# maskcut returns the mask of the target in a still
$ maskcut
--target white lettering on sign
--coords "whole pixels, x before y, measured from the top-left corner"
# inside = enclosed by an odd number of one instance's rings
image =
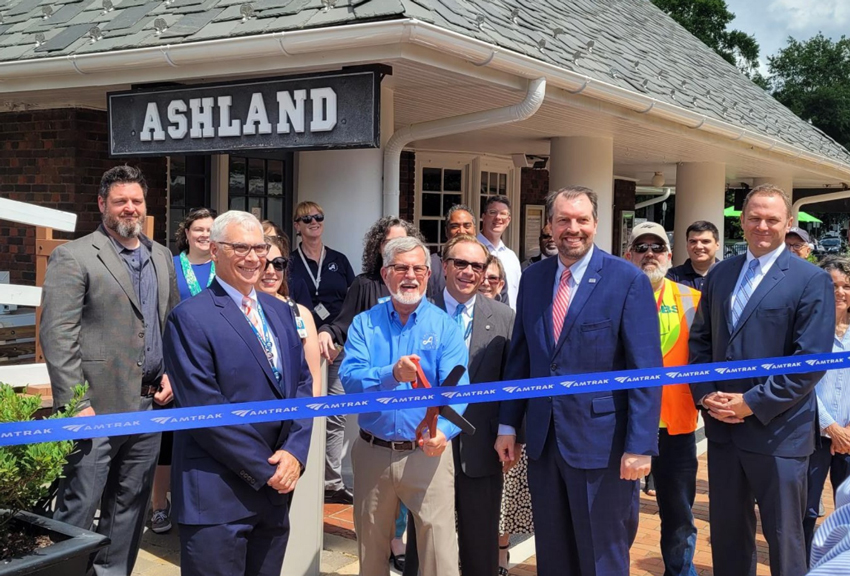
[[[164,130],[160,112],[155,102],[149,102],[146,107],[143,127],[139,134],[140,140],[145,142],[166,140],[166,133],[172,140],[183,140],[187,135],[192,139],[250,136],[276,133],[281,134],[303,134],[307,129],[307,100],[309,96],[312,115],[309,124],[309,132],[327,132],[333,130],[337,124],[337,94],[331,87],[323,87],[309,90],[304,89],[275,92],[278,115],[277,124],[273,126],[269,119],[267,103],[262,92],[252,93],[247,110],[243,110],[245,121],[241,121],[238,113],[234,115],[232,95],[225,95],[216,97],[192,98],[187,101],[178,98],[169,102],[166,111],[168,124]]]
[[[196,98],[188,100],[191,112],[192,120],[190,134],[190,138],[210,138],[215,137],[215,129],[213,123],[213,111],[215,99],[211,97],[200,99]]]
[[[147,105],[143,127],[139,137],[143,141],[165,141],[165,134],[163,130],[159,113],[155,103],[152,102]]]
[[[185,137],[188,131],[188,122],[185,113],[187,109],[186,103],[181,100],[175,100],[169,103],[168,110],[168,119],[170,123],[168,130],[169,136],[173,139],[181,139]]]

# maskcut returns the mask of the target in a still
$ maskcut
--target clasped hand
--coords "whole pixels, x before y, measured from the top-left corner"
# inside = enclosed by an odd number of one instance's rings
[[[740,393],[714,392],[705,396],[702,400],[702,405],[708,410],[708,414],[719,421],[730,424],[735,424],[744,422],[744,418],[753,414],[751,410]]]
[[[843,427],[836,423],[832,423],[824,430],[831,437],[831,445],[830,450],[832,455],[839,454],[850,454],[850,431],[847,427]]]
[[[292,492],[295,488],[301,473],[301,464],[293,455],[284,450],[277,450],[268,460],[269,464],[278,466],[273,476],[268,480],[267,484],[281,494]]]

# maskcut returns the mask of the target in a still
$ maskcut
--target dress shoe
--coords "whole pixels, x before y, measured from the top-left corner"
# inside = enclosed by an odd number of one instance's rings
[[[348,488],[342,488],[337,490],[325,490],[324,497],[325,503],[330,503],[352,505],[353,503],[353,494]]]

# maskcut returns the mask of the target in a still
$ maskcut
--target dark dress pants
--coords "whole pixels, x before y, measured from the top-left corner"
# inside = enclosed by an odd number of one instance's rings
[[[601,469],[577,469],[566,463],[558,449],[554,431],[551,427],[541,456],[538,460],[528,460],[528,480],[532,501],[538,576],[628,576],[630,572],[629,549],[637,533],[639,510],[639,482],[620,480],[620,458]]]
[[[833,495],[842,482],[850,476],[850,455],[844,454],[831,455],[830,451],[832,443],[830,438],[820,437],[820,444],[810,457],[808,471],[808,489],[804,528],[807,558],[807,562],[810,561],[811,547],[820,506],[820,502],[827,475],[829,475],[833,490]]]
[[[661,522],[661,534],[660,547],[665,566],[664,576],[697,576],[693,563],[697,534],[692,510],[696,491],[697,459],[695,433],[670,435],[666,428],[659,428],[659,456],[652,458],[652,470],[655,477],[656,496]]]
[[[747,576],[754,574],[756,525],[755,502],[758,502],[763,534],[768,542],[771,576],[804,576],[807,571],[803,522],[806,501],[808,457],[785,457],[769,456],[740,450],[731,442],[722,444],[708,441],[709,498],[710,530],[714,574],[720,576]]]
[[[197,525],[179,524],[181,576],[279,576],[289,536],[289,506],[270,506],[263,513],[231,523],[212,525]]]
[[[503,473],[480,477],[471,477],[464,473],[458,465],[455,476],[455,494],[458,528],[459,559],[463,576],[493,576],[498,573],[499,561],[499,526],[503,481]]]

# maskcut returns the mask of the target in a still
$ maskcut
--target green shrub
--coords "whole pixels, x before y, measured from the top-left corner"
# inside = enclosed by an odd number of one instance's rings
[[[74,449],[75,441],[54,441],[31,444],[4,446],[0,447],[0,540],[9,528],[9,523],[18,511],[30,511],[40,499],[45,498],[52,483],[61,476],[67,458]],[[34,420],[34,415],[41,407],[40,397],[17,394],[11,386],[0,382],[0,423]],[[75,387],[73,398],[64,411],[55,413],[46,419],[53,419],[71,417],[79,411],[79,405],[87,389],[86,384]]]

